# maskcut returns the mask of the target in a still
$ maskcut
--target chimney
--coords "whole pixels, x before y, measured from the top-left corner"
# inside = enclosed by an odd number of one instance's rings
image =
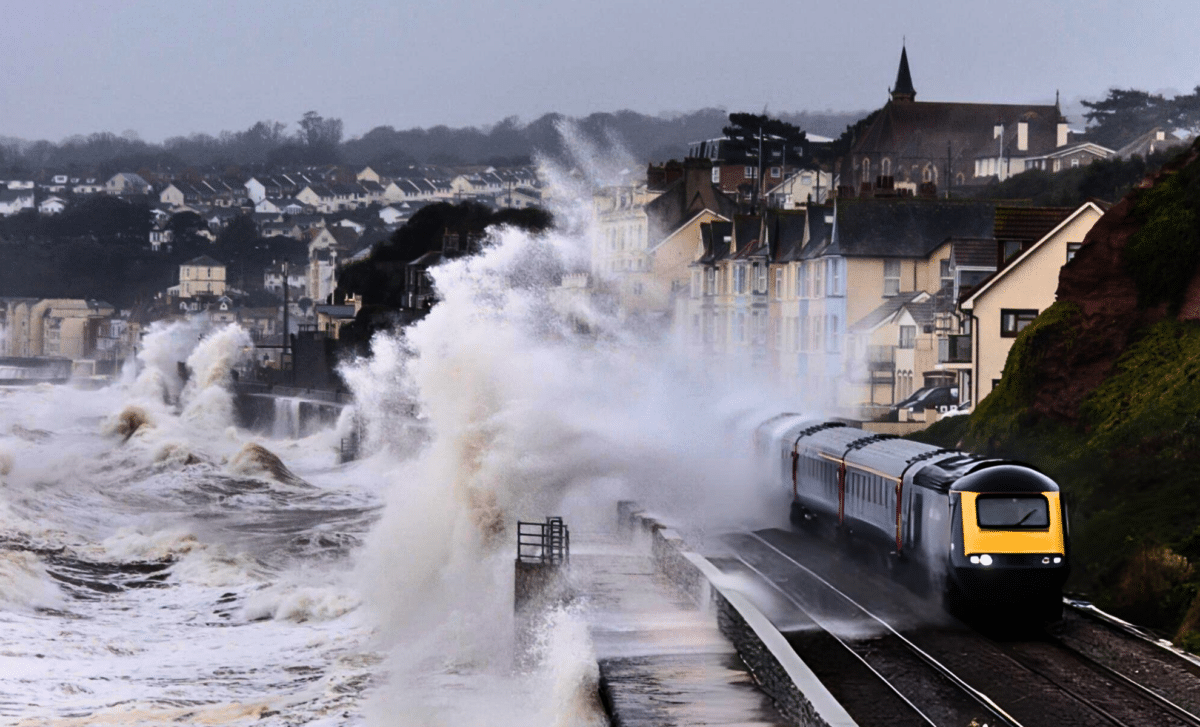
[[[1067,145],[1069,133],[1068,126],[1064,119],[1057,124],[1057,133],[1056,146],[1061,147]]]
[[[993,139],[1000,138],[1003,132],[1003,124],[998,123],[994,125]]]
[[[1028,151],[1028,122],[1024,121],[1018,122],[1017,147],[1019,151]]]

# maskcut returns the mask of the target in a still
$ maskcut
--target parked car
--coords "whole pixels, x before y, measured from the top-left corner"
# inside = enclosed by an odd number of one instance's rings
[[[928,407],[940,412],[949,411],[950,407],[959,407],[959,390],[957,386],[936,386],[920,388],[908,397],[889,408],[884,421],[901,421],[901,415],[902,410],[908,414],[924,412]],[[905,416],[903,420],[908,420],[912,416]]]

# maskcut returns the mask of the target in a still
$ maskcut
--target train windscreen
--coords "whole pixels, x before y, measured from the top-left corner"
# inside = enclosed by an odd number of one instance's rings
[[[981,528],[996,529],[1043,529],[1049,527],[1049,507],[1047,499],[1040,495],[980,495],[976,500],[976,507],[978,524]]]

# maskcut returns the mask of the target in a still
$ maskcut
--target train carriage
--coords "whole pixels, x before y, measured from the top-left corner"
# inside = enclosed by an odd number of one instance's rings
[[[1015,608],[1050,619],[1061,613],[1061,589],[1068,572],[1066,516],[1056,483],[1027,466],[875,434],[845,424],[792,414],[773,417],[758,427],[754,436],[758,453],[774,463],[770,470],[792,490],[792,520],[825,519],[890,556],[919,565],[929,576],[942,582],[951,602]]]

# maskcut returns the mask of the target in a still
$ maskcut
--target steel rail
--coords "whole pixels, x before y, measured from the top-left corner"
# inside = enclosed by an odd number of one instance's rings
[[[881,674],[860,654],[852,648],[838,635],[822,625],[799,603],[789,594],[772,581],[769,577],[757,568],[739,557],[738,561],[747,568],[761,577],[762,581],[777,591],[786,599],[808,616],[830,636],[851,654],[883,684],[908,706],[922,719],[928,724],[936,727],[936,723],[902,693],[886,678]]]
[[[752,537],[797,567],[803,570],[883,626],[911,648],[924,660],[936,669],[940,670],[953,681],[963,687],[977,699],[987,700],[985,706],[994,705],[1000,716],[1017,724],[1015,720],[985,695],[964,682],[946,667],[918,647],[880,618],[876,616],[828,581],[756,533],[751,533]],[[1056,645],[1107,675],[1114,677],[1114,681],[1131,688],[1135,693],[1145,697],[1185,723],[1200,727],[1200,718],[1149,688],[1071,648],[1059,640],[1053,639]],[[1119,727],[1125,727],[1127,723],[1098,705],[1084,698],[1043,671],[1032,666],[1013,654],[1013,648],[993,643],[1005,657],[1021,668],[1042,678],[1056,687],[1063,693]]]
[[[1098,661],[1077,649],[1070,646],[1057,637],[1050,635],[1048,641],[1058,647],[1070,653],[1091,667],[1147,698],[1175,716],[1182,721],[1195,727],[1200,727],[1200,717],[1153,690],[1111,667]]]
[[[920,659],[961,690],[967,694],[995,717],[1013,727],[1024,727],[1017,719],[1010,715],[992,699],[982,692],[969,684],[947,667],[884,621],[821,576],[810,569],[755,533],[749,533],[753,538],[811,576],[866,615],[881,625]],[[794,598],[779,589],[790,600],[798,607],[801,607]],[[778,588],[773,582],[767,579],[773,587]]]

